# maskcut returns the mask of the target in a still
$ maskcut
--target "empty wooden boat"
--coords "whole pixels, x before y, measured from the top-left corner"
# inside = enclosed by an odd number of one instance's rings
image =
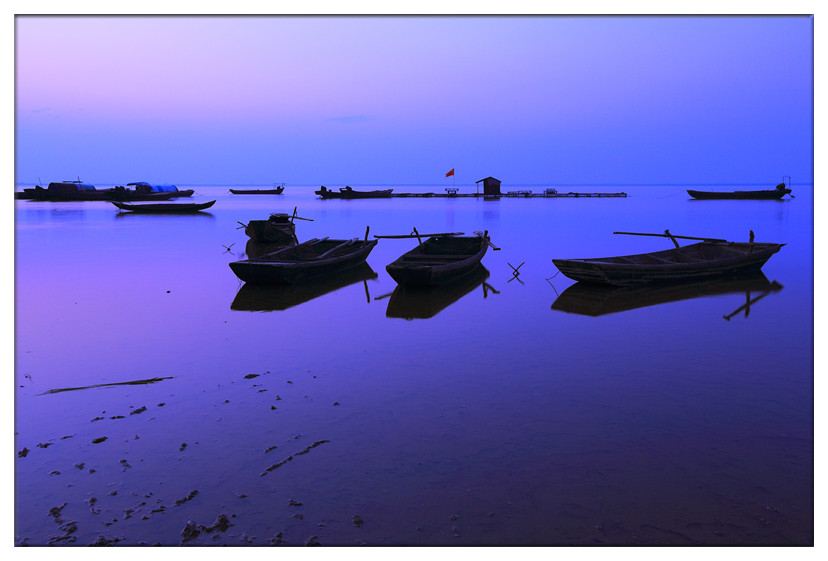
[[[204,210],[213,206],[216,201],[215,200],[204,203],[159,203],[133,204],[111,201],[117,208],[123,211],[129,211],[137,213],[192,213]]]
[[[229,189],[232,194],[273,194],[277,195],[282,194],[284,190],[284,186],[280,186],[272,189]]]
[[[378,240],[367,240],[367,233],[365,241],[354,238],[349,240],[339,239],[313,239],[260,257],[228,263],[238,278],[246,282],[268,284],[291,284],[330,275],[334,275],[362,264],[376,245]]]
[[[433,317],[479,287],[484,285],[491,273],[481,264],[468,274],[446,285],[429,287],[415,287],[399,285],[395,288],[389,299],[386,311],[386,317],[410,320],[415,319],[427,319]],[[486,292],[487,284],[484,288],[484,299]]]
[[[433,235],[408,252],[402,255],[386,267],[389,274],[398,284],[409,286],[437,286],[451,282],[472,272],[478,267],[490,244],[487,231],[480,235],[468,237],[457,236],[453,234],[445,235]]]
[[[683,236],[676,236],[668,234],[636,234],[668,237],[673,238],[676,248],[656,252],[621,256],[580,259],[552,259],[555,266],[567,277],[582,282],[622,286],[658,282],[683,281],[745,273],[759,270],[771,256],[779,251],[786,244],[766,243],[742,243],[711,239],[681,247],[674,239],[705,239]]]
[[[729,192],[687,190],[688,194],[695,199],[735,199],[746,200],[750,199],[759,200],[776,200],[780,199],[785,195],[791,193],[791,190],[784,182],[777,185],[775,189],[769,190],[729,191]]]

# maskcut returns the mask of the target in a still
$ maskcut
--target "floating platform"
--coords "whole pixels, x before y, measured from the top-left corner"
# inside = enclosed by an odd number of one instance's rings
[[[573,192],[565,193],[548,193],[544,192],[534,193],[530,190],[528,191],[515,191],[499,194],[501,195],[485,195],[482,193],[459,193],[455,192],[439,193],[430,192],[426,193],[391,193],[390,197],[396,197],[403,198],[410,197],[427,198],[431,197],[444,198],[484,198],[488,199],[505,198],[590,198],[625,197],[629,196],[625,192],[613,193],[577,193]]]

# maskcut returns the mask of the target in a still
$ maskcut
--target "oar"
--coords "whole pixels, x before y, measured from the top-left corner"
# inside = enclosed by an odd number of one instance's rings
[[[626,232],[613,232],[613,234],[635,235],[644,236],[664,237],[673,238],[695,240],[705,241],[710,242],[725,242],[728,240],[714,238],[692,237],[688,236],[684,236],[669,234],[640,233]]]
[[[382,239],[400,239],[420,237],[442,237],[459,236],[463,235],[463,232],[451,232],[447,233],[412,234],[398,235],[374,235],[375,238]]]

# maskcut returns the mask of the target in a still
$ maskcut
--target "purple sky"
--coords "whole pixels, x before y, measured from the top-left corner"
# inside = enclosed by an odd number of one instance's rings
[[[284,17],[26,17],[16,17],[16,182],[33,183],[77,178],[101,185],[141,181],[182,184],[440,184],[448,170],[455,167],[457,184],[468,184],[491,174],[508,184],[752,183],[773,186],[789,174],[795,183],[813,182],[813,21],[812,17]]]

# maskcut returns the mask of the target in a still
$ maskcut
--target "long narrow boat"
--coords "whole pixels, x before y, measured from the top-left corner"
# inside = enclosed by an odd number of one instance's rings
[[[62,182],[52,182],[45,189],[40,186],[24,189],[20,197],[37,201],[62,202],[91,201],[163,201],[179,196],[178,192],[159,192],[135,189],[128,189],[122,186],[117,186],[112,188],[98,189],[93,185],[85,184],[80,181],[66,181]]]
[[[284,187],[281,186],[273,189],[229,189],[232,194],[274,194],[278,195],[283,193]]]
[[[728,242],[723,240],[705,241],[671,249],[649,253],[620,256],[582,259],[552,259],[553,263],[563,274],[571,279],[582,282],[622,286],[659,282],[684,281],[746,273],[760,270],[770,257],[781,249],[785,244]],[[687,239],[686,236],[666,236]]]
[[[339,189],[339,191],[335,191],[322,186],[320,190],[314,192],[323,199],[330,199],[334,198],[341,199],[353,199],[376,198],[387,198],[391,196],[393,189],[366,191],[357,191],[348,186]]]
[[[131,204],[111,201],[118,209],[138,213],[191,213],[201,211],[211,207],[217,201],[213,200],[205,203],[161,203],[137,204]]]
[[[246,282],[268,284],[292,284],[339,273],[362,264],[376,245],[378,240],[367,240],[367,235],[365,241],[354,238],[349,240],[339,239],[314,239],[276,251],[270,254],[255,258],[228,263],[238,278]]]
[[[780,183],[775,189],[769,190],[736,191],[726,192],[687,190],[688,194],[695,199],[709,200],[714,199],[764,200],[779,200],[785,195],[791,193],[791,189],[787,187],[785,183]]]
[[[399,284],[407,286],[437,286],[451,282],[472,272],[478,267],[490,244],[489,234],[485,231],[482,235],[463,237],[451,235],[432,236],[388,265],[386,269],[390,276]]]

